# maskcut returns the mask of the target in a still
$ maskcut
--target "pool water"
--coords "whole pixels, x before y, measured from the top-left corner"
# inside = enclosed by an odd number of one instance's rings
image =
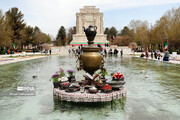
[[[133,57],[129,56],[119,57],[111,56],[105,58],[105,66],[107,69],[109,74],[113,72],[119,72],[124,74],[126,83],[127,94],[126,98],[122,98],[122,99],[111,102],[104,103],[88,104],[72,103],[62,102],[53,97],[53,86],[52,81],[50,81],[51,76],[62,66],[65,71],[69,70],[75,70],[76,72],[76,79],[81,80],[83,79],[82,75],[86,72],[82,71],[76,71],[76,62],[77,58],[73,56],[52,56],[50,57],[4,65],[0,65],[0,120],[72,120],[176,120],[180,119],[180,65],[163,62],[147,60]],[[10,96],[3,94],[16,91],[17,86],[35,86],[36,90],[36,96]],[[37,78],[32,78],[33,74],[37,76]],[[106,77],[110,79],[112,77],[108,76]]]

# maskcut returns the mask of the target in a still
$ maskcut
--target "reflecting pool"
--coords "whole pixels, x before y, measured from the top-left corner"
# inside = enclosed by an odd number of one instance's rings
[[[122,99],[111,102],[104,103],[88,104],[71,103],[61,102],[53,97],[53,86],[52,81],[50,81],[51,76],[62,66],[66,72],[68,69],[76,70],[76,60],[78,59],[73,56],[52,56],[50,57],[33,60],[10,64],[0,66],[0,109],[1,107],[0,115],[0,119],[5,120],[32,120],[36,119],[51,120],[120,120],[176,120],[180,118],[180,65],[156,61],[147,60],[128,56],[120,57],[106,57],[105,60],[106,61],[105,66],[109,73],[120,71],[125,77],[127,92],[127,97]],[[16,91],[17,86],[35,86],[36,90],[36,96],[9,96],[4,93],[8,93]],[[82,80],[83,71],[76,71],[76,79]],[[37,78],[32,78],[33,74],[37,76]],[[107,77],[110,79],[110,76]]]

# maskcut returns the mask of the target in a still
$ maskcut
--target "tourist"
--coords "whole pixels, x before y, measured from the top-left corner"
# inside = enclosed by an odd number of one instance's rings
[[[10,49],[8,49],[8,54],[10,54]]]
[[[33,47],[33,54],[35,54],[35,49]]]
[[[149,55],[148,50],[146,50],[145,55],[148,60]]]
[[[76,47],[76,53],[77,55],[79,51]]]
[[[52,52],[50,48],[49,53],[51,56],[51,52]]]
[[[155,59],[157,59],[157,48],[154,53]]]
[[[74,47],[72,48],[73,54],[75,54],[75,48]]]
[[[103,51],[103,47],[101,47],[101,51]]]
[[[117,55],[118,53],[118,51],[115,47],[114,51],[114,55]]]
[[[151,59],[153,59],[153,50],[151,50]]]
[[[71,50],[69,49],[68,51],[70,55],[71,51]]]
[[[121,56],[123,56],[123,49],[121,49]]]
[[[143,52],[140,57],[143,58],[145,56]]]
[[[164,58],[163,56],[163,61],[169,61],[169,53],[168,49],[165,49]]]
[[[112,55],[112,49],[111,47],[108,53]]]
[[[157,54],[158,59],[159,61],[161,56],[162,58],[160,51],[158,49]]]
[[[104,49],[104,54],[107,55],[107,52],[105,48]]]
[[[79,49],[78,51],[78,55],[80,55],[81,51]]]
[[[46,48],[45,51],[45,55],[47,55],[48,50]]]

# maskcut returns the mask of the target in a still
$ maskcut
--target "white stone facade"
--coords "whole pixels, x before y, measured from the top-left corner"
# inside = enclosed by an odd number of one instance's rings
[[[77,34],[73,35],[73,42],[72,40],[71,45],[87,44],[87,39],[84,32],[83,25],[86,28],[90,27],[88,26],[90,25],[97,26],[97,32],[94,42],[96,44],[100,43],[101,44],[108,43],[107,38],[106,40],[107,36],[107,35],[104,34],[103,27],[103,13],[100,13],[98,8],[95,8],[95,6],[84,6],[84,8],[82,9],[80,9],[80,13],[76,13],[76,33]]]

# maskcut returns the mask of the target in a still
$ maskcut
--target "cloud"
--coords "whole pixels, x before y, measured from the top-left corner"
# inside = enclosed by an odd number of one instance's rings
[[[62,25],[66,27],[67,28],[71,26],[75,26],[76,20],[76,12],[79,12],[79,8],[83,8],[83,6],[91,6],[91,5],[95,6],[100,9],[101,12],[112,10],[115,10],[129,8],[143,6],[160,5],[165,4],[169,4],[180,3],[180,0],[21,0],[20,4],[19,2],[20,9],[23,13],[24,14],[26,23],[32,26],[38,26],[43,32],[51,34],[55,36],[56,35],[58,30]]]

